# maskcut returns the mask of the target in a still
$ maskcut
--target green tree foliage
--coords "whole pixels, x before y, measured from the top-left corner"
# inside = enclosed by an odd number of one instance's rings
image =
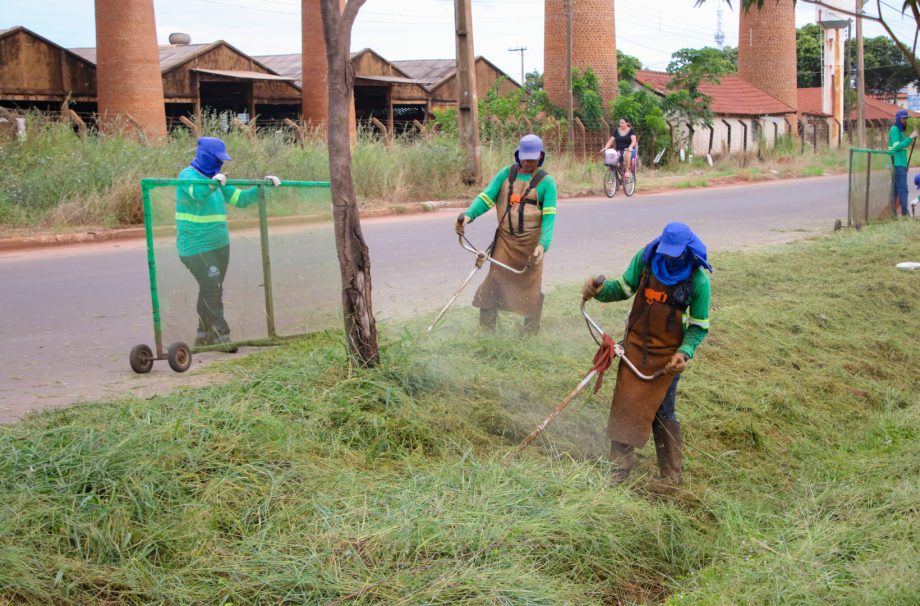
[[[821,86],[821,73],[823,68],[822,59],[823,32],[821,27],[815,24],[808,24],[796,30],[797,72],[797,86],[801,88],[816,87]]]
[[[667,73],[672,76],[668,87],[674,91],[667,94],[663,102],[663,108],[666,113],[679,120],[695,124],[712,125],[712,114],[710,108],[711,98],[699,89],[705,83],[719,83],[719,76],[735,71],[735,67],[721,50],[710,47],[705,47],[700,49],[681,49],[673,54],[671,63],[667,66]]]
[[[543,90],[544,82],[543,74],[537,70],[532,70],[534,71],[525,74],[525,78],[524,89],[529,92],[533,93],[534,92]]]
[[[627,81],[620,82],[618,98],[611,102],[610,111],[615,121],[626,119],[633,127],[636,132],[639,143],[639,151],[646,163],[650,164],[657,150],[669,144],[669,130],[659,96],[651,90],[644,87],[634,87]]]
[[[886,35],[864,39],[865,88],[867,94],[893,100],[899,90],[914,81],[920,81],[909,62],[905,58],[896,45]]]
[[[617,62],[618,80],[627,82],[632,81],[635,77],[637,72],[642,69],[641,61],[637,58],[627,54],[617,49]]]
[[[591,68],[587,68],[583,71],[573,68],[572,77],[574,112],[587,128],[595,130],[600,127],[600,121],[604,115],[604,107],[598,78]]]

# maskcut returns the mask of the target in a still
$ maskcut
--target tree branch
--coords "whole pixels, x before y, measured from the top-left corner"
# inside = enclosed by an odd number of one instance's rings
[[[348,0],[343,13],[343,17],[347,31],[350,32],[360,9],[367,0]]]
[[[920,78],[920,62],[910,48],[898,39],[885,20],[880,18],[879,21],[897,47],[908,61],[910,62],[917,77]],[[879,13],[881,16],[881,0],[876,0]]]

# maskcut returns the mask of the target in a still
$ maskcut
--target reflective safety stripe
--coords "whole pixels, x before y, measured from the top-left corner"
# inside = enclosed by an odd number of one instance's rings
[[[194,186],[190,186],[188,187],[189,195],[194,198],[195,191],[194,190]]]
[[[632,288],[627,284],[622,276],[617,278],[617,282],[620,286],[622,290],[627,297],[632,296],[633,292]]]
[[[226,222],[227,218],[226,214],[218,215],[197,215],[189,213],[176,212],[175,217],[176,221],[185,221],[193,223],[213,223]]]
[[[233,194],[231,198],[228,202],[230,205],[237,206],[241,193],[241,190],[237,189]]]
[[[481,193],[478,197],[480,199],[486,204],[488,208],[492,208],[495,206],[495,202],[485,193]]]
[[[710,322],[709,319],[700,319],[694,318],[690,316],[688,321],[688,325],[694,325],[708,330],[710,326]]]
[[[554,207],[551,208],[544,208],[542,213],[544,216],[549,215],[556,215],[558,210]]]

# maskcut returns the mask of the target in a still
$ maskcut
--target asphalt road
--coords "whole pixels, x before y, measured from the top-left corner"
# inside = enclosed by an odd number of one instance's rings
[[[33,409],[64,406],[83,401],[126,396],[144,397],[183,385],[201,384],[213,379],[199,370],[210,361],[228,354],[202,354],[189,374],[177,375],[160,362],[149,375],[135,375],[128,366],[127,354],[135,344],[154,342],[145,244],[143,240],[47,249],[0,254],[0,422],[14,421]],[[689,223],[713,251],[743,249],[781,243],[831,229],[834,219],[845,217],[847,177],[838,176],[786,181],[625,197],[563,200],[559,207],[555,239],[545,259],[544,290],[575,282],[592,273],[619,274],[634,252],[660,231],[665,223],[677,220]],[[443,305],[472,267],[472,255],[459,249],[452,225],[458,210],[364,221],[364,232],[373,258],[374,302],[378,320],[399,319],[419,313],[431,313]],[[292,319],[296,323],[319,326],[338,323],[333,307],[338,296],[338,273],[331,259],[328,230],[305,243],[310,253],[288,267],[273,255],[273,269],[282,276],[275,296],[291,309],[298,308],[298,294],[310,287],[309,310]],[[261,327],[261,281],[255,240],[243,239],[233,242],[228,281],[228,313],[236,336]],[[164,300],[167,332],[193,340],[195,284],[173,258],[172,266],[164,263]],[[496,220],[486,215],[467,228],[472,242],[484,247],[491,239]],[[304,240],[278,239],[277,254],[303,248]],[[476,277],[457,304],[468,304],[484,273]],[[315,266],[305,271],[296,268],[304,267],[308,257]]]

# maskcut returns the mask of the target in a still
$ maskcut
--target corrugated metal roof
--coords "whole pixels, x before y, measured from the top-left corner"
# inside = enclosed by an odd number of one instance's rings
[[[427,88],[430,88],[437,84],[454,75],[456,71],[456,63],[455,59],[441,59],[437,60],[414,60],[394,61],[391,63]]]
[[[292,78],[284,76],[244,70],[221,70],[193,68],[192,71],[226,77],[239,79],[252,80],[277,81],[281,81],[290,82]]]
[[[795,109],[756,87],[734,74],[721,76],[719,84],[708,83],[700,84],[699,91],[713,99],[710,108],[715,115],[743,115],[747,116],[772,115],[795,113]],[[663,72],[639,70],[635,78],[638,83],[650,86],[658,93],[663,95],[669,91],[668,84],[672,76]]]
[[[184,62],[218,43],[212,43],[209,44],[171,45],[159,47],[159,59],[161,72],[167,71],[173,67]],[[73,48],[69,50],[93,64],[97,63],[97,48]]]
[[[298,87],[302,87],[302,58],[300,53],[294,54],[268,55],[254,56],[252,57],[259,61],[275,72],[292,79]]]

